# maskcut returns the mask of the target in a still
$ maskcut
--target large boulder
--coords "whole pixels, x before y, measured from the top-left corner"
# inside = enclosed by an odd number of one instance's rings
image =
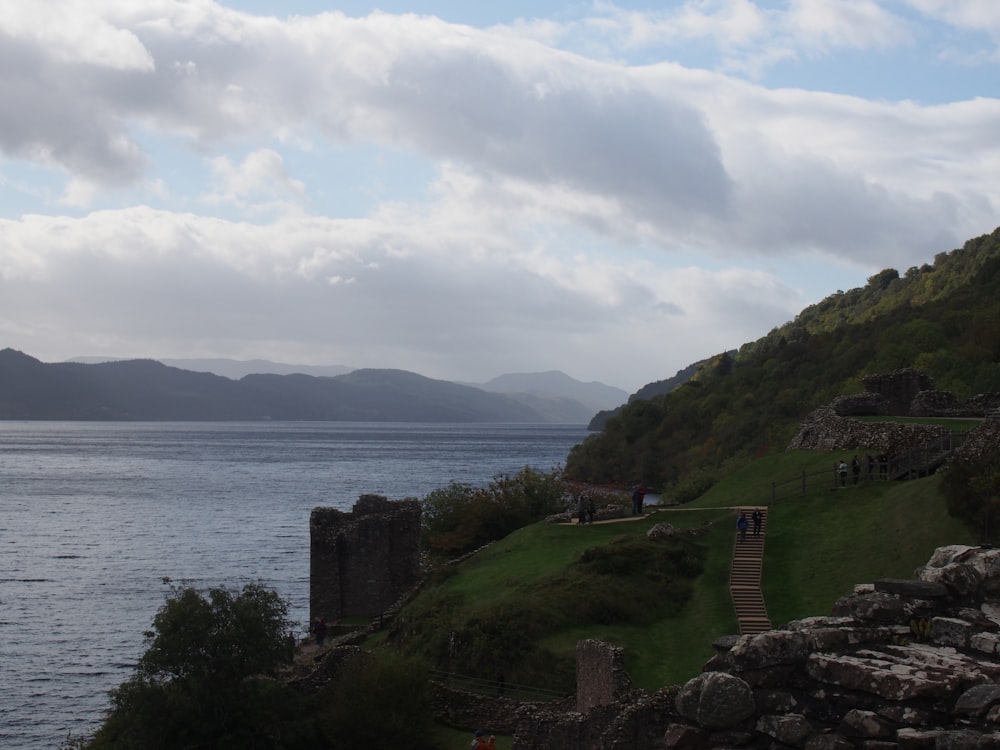
[[[676,700],[676,709],[680,715],[706,729],[715,730],[729,729],[738,725],[753,715],[755,711],[755,702],[750,686],[740,678],[723,672],[707,672],[687,682],[678,694]]]

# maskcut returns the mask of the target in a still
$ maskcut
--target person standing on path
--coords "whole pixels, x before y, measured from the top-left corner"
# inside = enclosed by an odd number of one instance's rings
[[[324,618],[320,617],[316,617],[313,624],[312,629],[315,640],[318,647],[323,648],[324,643],[327,632],[327,625]]]
[[[633,515],[643,515],[643,508],[644,498],[646,491],[644,487],[638,484],[633,491],[632,500],[632,509]]]
[[[485,738],[485,732],[482,730],[476,730],[474,737],[469,747],[472,750],[495,750],[495,736],[490,735],[488,742]]]
[[[745,512],[741,512],[737,522],[737,527],[739,534],[739,541],[741,542],[745,541],[747,531],[749,526],[749,522]]]
[[[753,525],[753,534],[755,537],[760,535],[762,524],[762,513],[759,509],[755,509],[752,514],[751,517]]]

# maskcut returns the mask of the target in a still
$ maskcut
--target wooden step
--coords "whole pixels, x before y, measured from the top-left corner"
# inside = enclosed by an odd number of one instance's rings
[[[754,536],[752,524],[741,541],[738,531],[735,536],[730,578],[730,591],[741,634],[762,632],[771,629],[771,624],[767,615],[765,603],[760,588],[767,515],[766,508],[760,507],[763,517],[760,533]],[[755,508],[749,507],[740,510],[750,518]]]

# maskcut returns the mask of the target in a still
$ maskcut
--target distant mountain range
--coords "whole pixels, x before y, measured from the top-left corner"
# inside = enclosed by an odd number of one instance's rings
[[[10,348],[0,351],[0,419],[103,420],[163,421],[290,420],[540,423],[586,424],[595,412],[625,402],[627,392],[599,383],[582,383],[558,371],[534,374],[503,375],[481,386],[436,380],[403,370],[300,367],[264,361],[206,360],[141,360],[97,361],[89,357],[61,363],[46,363]]]

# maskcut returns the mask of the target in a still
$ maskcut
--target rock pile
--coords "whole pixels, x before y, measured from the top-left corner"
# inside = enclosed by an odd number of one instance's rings
[[[891,455],[898,454],[946,435],[948,431],[943,426],[912,423],[886,422],[866,422],[839,416],[832,407],[820,407],[812,412],[803,422],[798,433],[789,445],[789,449],[822,450],[854,450],[860,447]]]
[[[869,750],[1000,747],[1000,550],[964,547],[940,548],[912,582],[888,579],[863,587],[837,602],[831,616],[796,621],[783,628],[721,644],[718,656],[705,668],[711,670],[685,685],[677,697],[677,710],[686,733],[673,728],[672,735],[687,737],[687,748],[796,746],[810,750],[862,748]]]
[[[830,616],[804,619],[761,634],[725,637],[716,642],[717,653],[700,675],[679,688],[664,688],[651,695],[640,690],[619,689],[613,702],[563,714],[530,709],[518,712],[515,750],[570,747],[582,750],[644,750],[648,749],[707,750],[742,748],[749,750],[954,750],[1000,748],[1000,550],[956,546],[940,548],[912,580],[884,579],[860,587],[837,602]]]

